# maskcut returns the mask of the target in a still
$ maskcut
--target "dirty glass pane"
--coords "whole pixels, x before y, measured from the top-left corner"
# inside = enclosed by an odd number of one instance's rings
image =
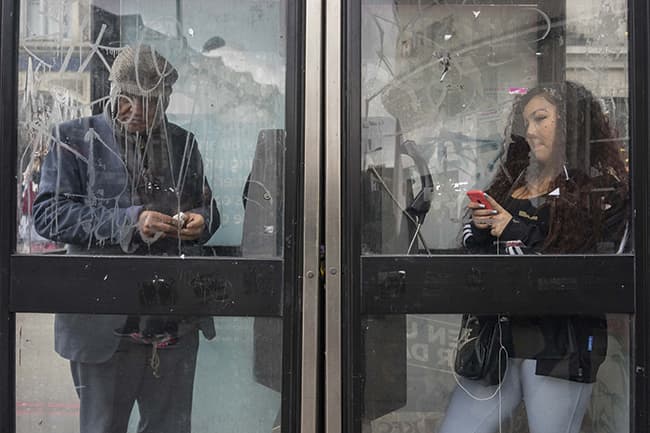
[[[627,1],[621,0],[468,1],[464,2],[363,0],[362,5],[361,58],[362,248],[363,254],[427,254],[465,252],[477,254],[582,253],[618,253],[632,250],[629,233],[628,138]],[[466,193],[475,189],[473,211]]]
[[[540,350],[548,355],[533,359],[526,355],[507,358],[505,374],[502,385],[484,386],[480,381],[463,378],[453,369],[459,350],[460,315],[409,315],[405,316],[369,316],[364,319],[364,401],[362,419],[363,431],[376,433],[417,432],[464,432],[469,431],[523,433],[531,431],[560,431],[588,433],[624,433],[630,431],[630,316],[621,315],[593,318],[575,316],[570,323],[577,331],[584,330],[584,324],[596,319],[606,326],[593,341],[593,352],[601,352],[590,357],[595,376],[592,381],[578,382],[553,377],[562,375],[565,358],[553,356],[549,341],[543,348],[543,331],[528,329],[529,335],[542,339]],[[509,338],[521,339],[523,330],[512,321],[509,329],[504,321],[500,342],[511,351],[519,350],[508,342]],[[535,373],[543,362],[545,372]],[[576,351],[584,355],[588,352],[576,347]],[[573,341],[590,338],[578,335]]]
[[[26,0],[21,2],[19,65],[19,128],[18,253],[64,252],[82,254],[220,255],[279,256],[282,250],[283,172],[286,49],[285,24],[286,2],[277,0],[210,1]]]
[[[178,323],[177,341],[153,352],[153,345],[138,341],[131,335],[118,336],[111,324],[124,330],[128,323],[126,316],[94,316],[85,320],[94,341],[75,340],[65,331],[75,323],[72,316],[55,316],[47,314],[18,314],[16,320],[16,431],[20,433],[44,432],[79,433],[84,414],[96,428],[114,413],[116,426],[121,421],[129,426],[121,431],[136,432],[139,423],[149,419],[148,431],[180,433],[230,431],[269,433],[275,427],[279,432],[281,396],[281,319],[231,317],[227,318],[144,316],[139,323],[140,327],[157,320]],[[77,350],[74,357],[77,361],[93,358],[98,361],[109,346],[114,352],[110,360],[98,363],[73,362],[68,360],[76,343],[95,346],[85,350]],[[78,392],[85,397],[91,394],[99,414],[82,408]],[[157,356],[158,364],[151,362],[152,356]],[[137,404],[130,401],[139,393]],[[169,383],[170,372],[174,383]]]

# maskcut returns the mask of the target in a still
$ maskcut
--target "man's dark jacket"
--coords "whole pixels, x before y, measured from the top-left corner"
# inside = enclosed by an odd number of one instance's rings
[[[146,206],[135,197],[134,182],[124,161],[124,147],[117,141],[112,124],[104,113],[63,123],[54,129],[51,144],[41,170],[41,179],[33,210],[34,224],[37,232],[46,238],[65,243],[69,254],[117,255],[128,254],[157,254],[178,255],[207,241],[219,226],[219,214],[212,198],[210,189],[204,178],[202,161],[194,136],[184,129],[164,121],[169,145],[169,162],[180,190],[180,196],[170,188],[168,192],[187,207],[179,210],[202,214],[206,222],[206,229],[199,240],[179,243],[177,239],[167,238],[148,245],[141,239],[136,229],[139,214]],[[124,325],[127,315],[58,314],[55,321],[55,346],[58,354],[73,361],[98,363],[108,360],[116,350],[120,340],[114,331]],[[199,326],[207,338],[214,337],[214,328],[211,320],[202,319]]]

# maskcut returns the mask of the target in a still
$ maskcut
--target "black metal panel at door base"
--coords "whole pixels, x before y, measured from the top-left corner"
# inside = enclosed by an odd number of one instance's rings
[[[634,286],[634,256],[630,255],[608,256],[408,256],[390,256],[362,257],[362,314],[407,314],[476,313],[509,313],[545,315],[550,314],[572,314],[633,313],[635,309]]]
[[[18,312],[41,312],[111,314],[179,314],[233,316],[282,316],[283,260],[191,258],[185,259],[154,257],[48,256],[24,256],[16,255],[11,258],[12,272],[10,302],[10,310]]]

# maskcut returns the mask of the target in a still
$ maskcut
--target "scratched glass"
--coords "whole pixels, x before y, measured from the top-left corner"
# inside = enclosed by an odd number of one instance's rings
[[[361,250],[363,255],[508,254],[617,254],[633,251],[628,228],[630,219],[628,114],[629,110],[627,8],[626,0],[413,2],[361,1],[361,131],[362,219]],[[529,431],[630,432],[630,317],[625,315],[487,316],[469,322],[482,332],[495,326],[505,374],[488,383],[480,373],[460,377],[454,361],[468,359],[457,354],[473,354],[474,335],[467,326],[460,335],[461,315],[396,315],[362,317],[363,364],[360,371],[364,400],[361,422],[364,432],[525,432]]]
[[[628,183],[628,63],[627,4],[625,0],[454,2],[423,1],[398,3],[381,0],[365,0],[362,7],[361,55],[362,189],[362,250],[364,254],[409,254],[464,253],[485,254],[572,253],[615,254],[633,250],[629,231],[630,199]],[[469,190],[479,190],[472,206],[484,208],[469,212]]]
[[[213,319],[218,332],[210,341],[199,332],[198,351],[194,357],[184,357],[196,362],[195,374],[185,385],[193,386],[193,396],[191,404],[191,431],[202,432],[226,431],[233,432],[267,433],[279,428],[281,399],[280,395],[282,339],[269,339],[269,333],[253,332],[255,318],[231,317]],[[54,316],[47,314],[16,314],[16,431],[20,433],[44,432],[53,433],[79,433],[80,404],[75,384],[70,374],[71,364],[52,351],[54,344]],[[160,362],[157,373],[160,377],[170,372],[165,369],[165,356],[185,356],[187,351],[181,340],[186,336],[181,336],[177,346],[159,350]],[[151,362],[152,347],[142,347],[142,363],[136,367],[144,370],[144,380],[157,380]],[[136,433],[140,418],[137,404],[128,422],[128,433]],[[262,319],[267,321],[264,327],[278,330],[282,319]],[[177,391],[161,395],[156,398],[180,399]],[[166,408],[172,412],[178,408],[180,401],[171,401]],[[121,379],[127,379],[134,372],[124,370]],[[171,373],[180,375],[183,369],[176,365]],[[213,321],[212,317],[194,318],[194,320]],[[128,391],[123,388],[122,397]]]
[[[542,387],[542,382],[549,379],[539,376],[531,382],[519,384],[528,394],[525,404],[511,392],[514,387],[506,384],[499,394],[495,385],[486,391],[473,387],[472,382],[454,373],[453,365],[457,352],[461,315],[409,315],[398,318],[394,316],[369,316],[364,319],[364,350],[366,354],[364,365],[364,412],[362,416],[363,431],[375,433],[417,432],[424,433],[475,431],[477,427],[486,428],[496,420],[488,412],[498,413],[500,402],[502,414],[509,413],[500,423],[494,422],[494,432],[521,433],[540,428],[540,419],[558,419],[567,411],[572,411],[577,407],[560,397],[553,401]],[[630,431],[630,318],[624,315],[608,315],[607,355],[600,367],[596,381],[592,384],[579,384],[587,397],[583,402],[586,406],[584,416],[577,421],[576,432],[623,433]],[[513,377],[529,366],[523,359],[508,359],[508,367]],[[559,395],[571,395],[573,382],[551,379],[559,389]],[[476,425],[470,423],[481,415],[483,410],[488,410]],[[568,431],[565,427],[554,430],[544,429],[540,431]],[[470,394],[477,398],[489,398],[480,402],[473,400]],[[531,387],[536,387],[537,393],[531,393]],[[552,407],[559,402],[565,407]],[[537,422],[537,426],[529,427],[532,422]]]
[[[283,248],[283,175],[286,49],[285,24],[286,2],[274,0],[183,1],[49,0],[37,2],[21,1],[19,64],[19,177],[17,252],[26,253],[186,255],[279,257]]]
[[[286,43],[286,2],[281,0],[141,0],[128,2],[119,0],[24,0],[20,2],[18,141],[18,254],[197,256],[239,256],[273,258],[282,256]],[[90,431],[89,425],[105,431],[140,431],[172,432],[213,431],[215,426],[226,431],[265,432],[279,429],[281,397],[282,319],[270,317],[217,317],[166,315],[18,314],[16,344],[16,423],[18,432],[63,432]],[[152,305],[144,297],[153,295],[159,303],[166,286],[165,278],[156,276],[150,286],[133,283],[143,305]],[[190,283],[203,288],[202,276]]]

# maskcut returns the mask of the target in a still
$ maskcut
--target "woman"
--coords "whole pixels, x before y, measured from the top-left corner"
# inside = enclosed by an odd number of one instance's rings
[[[463,229],[463,244],[472,252],[515,254],[615,253],[625,248],[628,188],[625,165],[620,156],[621,147],[599,103],[589,91],[579,84],[567,82],[562,84],[532,89],[515,101],[508,131],[511,139],[505,158],[486,194],[487,206],[471,201],[468,206],[470,221]],[[607,333],[605,316],[510,316],[499,321],[500,342],[507,353],[507,370],[500,383],[488,385],[481,381],[459,377],[459,387],[455,390],[440,431],[445,433],[496,432],[523,399],[531,433],[579,432],[599,366],[604,360],[607,348]],[[479,323],[494,325],[497,316],[479,318]]]

